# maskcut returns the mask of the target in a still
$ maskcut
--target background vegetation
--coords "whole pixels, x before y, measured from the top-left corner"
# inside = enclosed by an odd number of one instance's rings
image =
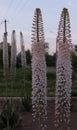
[[[16,77],[13,81],[12,75],[11,77],[10,72],[6,80],[4,77],[3,72],[3,61],[2,54],[3,52],[1,47],[0,49],[0,97],[12,96],[13,97],[31,96],[32,84],[32,79],[31,62],[31,54],[30,50],[28,50],[24,53],[26,53],[27,65],[27,67],[24,71],[21,67],[21,53],[18,53],[17,58],[17,64]],[[50,55],[47,53],[46,52],[46,57],[47,71],[48,69],[47,74],[47,96],[55,96],[55,92],[56,78],[56,72],[55,68],[56,64],[56,54]],[[74,53],[72,53],[72,67],[73,65],[72,70],[73,68],[72,75],[73,73],[72,78],[73,81],[72,86],[72,96],[77,96],[77,55]],[[10,62],[10,52],[11,48],[9,44],[9,64]]]

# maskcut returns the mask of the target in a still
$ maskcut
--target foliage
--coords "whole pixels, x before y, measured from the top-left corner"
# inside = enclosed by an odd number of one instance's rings
[[[27,65],[29,65],[30,67],[31,63],[31,53],[29,49],[25,51],[26,55],[25,53],[26,57],[26,61]],[[17,56],[17,67],[21,67],[21,52],[19,52]]]
[[[22,104],[24,108],[25,111],[30,112],[32,107],[31,102],[30,96],[29,98],[28,96],[23,98],[22,99]]]
[[[56,64],[56,53],[55,53],[52,55],[51,55],[47,53],[46,52],[45,58],[46,56],[46,62],[47,66],[55,66]],[[31,66],[29,65],[31,65],[31,60],[32,56],[30,50],[27,50],[25,51],[26,55],[26,59],[27,65]],[[22,52],[18,53],[17,58],[17,67],[21,67],[21,53]]]
[[[77,89],[73,89],[72,94],[73,97],[77,97]]]
[[[4,67],[3,66],[3,51],[0,47],[0,68]]]
[[[21,67],[21,53],[18,53],[17,58],[17,60],[16,67],[19,68]]]
[[[76,72],[77,72],[77,55],[74,54],[76,53],[72,53],[72,63],[73,71]]]
[[[26,51],[26,55],[27,65],[31,65],[31,56],[32,58],[31,53],[29,49],[27,50]]]
[[[77,54],[77,45],[74,45],[74,48],[76,49],[74,49]]]
[[[15,127],[16,126],[22,123],[20,122],[22,121],[18,113],[18,107],[16,110],[13,106],[11,100],[7,100],[7,101],[4,107],[1,111],[0,116],[0,122],[5,130],[13,130]]]
[[[56,79],[56,73],[47,73],[47,79],[49,80],[50,78],[50,81],[52,77],[53,80]]]
[[[56,64],[56,53],[55,53],[52,55],[50,55],[46,53],[46,62],[47,66],[55,66]]]
[[[27,96],[29,96],[27,95],[31,96],[32,86],[32,73],[31,68],[26,68],[25,71],[25,92],[23,88],[23,84],[24,80],[23,82],[24,75],[22,69],[18,68],[16,72],[16,76],[15,83],[12,89],[11,87],[11,83],[10,78],[9,76],[7,90],[7,96],[6,94],[6,84],[5,86],[6,82],[5,83],[3,75],[3,71],[4,70],[0,69],[0,97],[6,96],[20,97],[18,96],[22,97],[24,93],[26,97]],[[56,76],[55,72],[47,72],[47,96],[55,96],[55,88],[56,80]],[[75,71],[73,71],[72,76],[72,82],[73,80],[72,84],[72,96],[74,95],[73,93],[76,93],[73,91],[77,91],[77,75]],[[76,96],[77,96],[77,94],[75,94]]]
[[[32,79],[31,75],[32,71],[31,73],[31,68],[26,68],[24,72],[25,74],[25,82],[24,79],[24,75],[22,69],[17,69],[16,74],[16,78],[14,82],[14,86],[12,88],[11,86],[11,80],[12,80],[10,76],[9,77],[7,82],[7,86],[6,87],[6,82],[3,76],[3,71],[4,70],[0,69],[0,96],[11,96],[15,97],[13,96],[18,97],[16,96],[22,97],[24,93],[24,96],[28,96],[27,95],[31,96],[31,92],[32,88],[31,85],[32,87],[31,83],[31,79]],[[25,89],[24,87],[25,84]],[[7,93],[6,91],[7,89]]]
[[[31,68],[26,68],[26,70],[25,68],[23,73],[23,70],[22,69],[17,69],[16,73],[17,71],[16,75],[17,79],[20,79],[18,80],[23,79],[24,79],[24,74],[22,74],[25,73],[25,80],[27,81],[31,81],[32,79],[32,73]]]

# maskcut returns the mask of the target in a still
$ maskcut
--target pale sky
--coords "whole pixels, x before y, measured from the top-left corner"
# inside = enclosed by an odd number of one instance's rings
[[[3,38],[4,28],[4,23],[1,21],[4,21],[5,18],[8,22],[7,22],[8,40],[8,42],[11,42],[11,34],[12,30],[16,30],[17,42],[18,50],[20,49],[19,46],[20,46],[19,39],[20,38],[19,35],[20,31],[22,31],[24,35],[25,45],[25,49],[31,48],[31,37],[32,23],[33,19],[34,11],[36,8],[40,8],[42,13],[43,21],[44,25],[45,39],[46,42],[49,42],[49,52],[50,54],[54,52],[55,52],[56,46],[56,39],[60,17],[61,12],[64,7],[69,9],[68,10],[70,15],[71,26],[72,42],[74,44],[76,44],[77,42],[77,0],[0,0],[0,40],[1,42]]]

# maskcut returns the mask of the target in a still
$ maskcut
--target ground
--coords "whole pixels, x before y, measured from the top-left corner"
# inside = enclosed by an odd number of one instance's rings
[[[20,102],[22,102],[18,99],[13,99],[13,104],[14,102],[15,106],[18,106],[20,113],[21,116],[23,120],[22,122],[22,126],[17,127],[19,126],[17,126],[14,130],[37,130],[37,124],[36,123],[32,121],[32,110],[31,112],[27,112],[23,111],[22,106]],[[56,130],[54,127],[54,98],[48,100],[48,104],[47,109],[48,113],[47,126],[48,126],[46,130]],[[77,98],[73,98],[72,100],[72,104],[71,102],[72,105],[71,110],[71,130],[77,130]],[[1,109],[4,103],[4,100],[6,99],[0,99],[0,105]],[[2,130],[1,128],[0,130]]]

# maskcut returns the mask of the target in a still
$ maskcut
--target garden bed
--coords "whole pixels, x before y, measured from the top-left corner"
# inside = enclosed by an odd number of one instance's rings
[[[37,123],[32,121],[33,117],[32,119],[32,111],[28,112],[26,112],[24,111],[21,103],[21,99],[19,98],[20,99],[16,98],[18,99],[14,98],[16,99],[12,99],[12,101],[15,107],[17,106],[21,117],[22,117],[22,125],[21,126],[17,126],[14,130],[37,130]],[[48,114],[47,125],[47,127],[48,125],[47,130],[56,130],[54,127],[54,98],[50,98],[49,100],[48,98],[48,104],[47,108]],[[72,100],[71,115],[71,130],[77,130],[77,98],[73,98]],[[1,109],[6,101],[6,99],[5,98],[1,98],[0,101],[0,107]],[[0,130],[2,130],[2,128],[0,128]]]

